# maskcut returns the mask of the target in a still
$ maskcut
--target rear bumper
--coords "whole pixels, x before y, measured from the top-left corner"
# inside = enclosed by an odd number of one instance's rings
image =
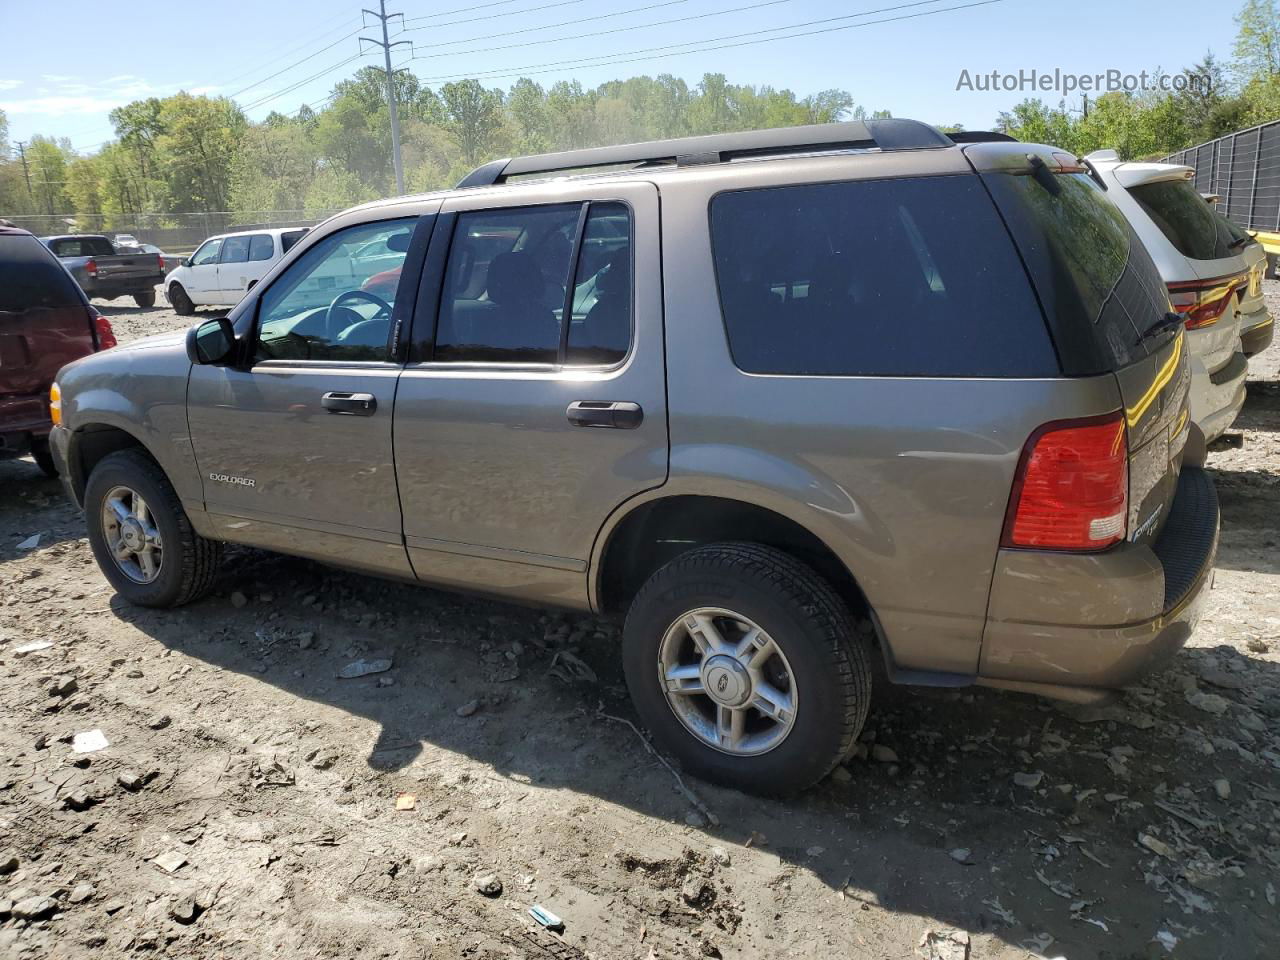
[[[1017,550],[1000,550],[977,680],[981,684],[1080,700],[1098,699],[1166,662],[1183,646],[1197,625],[1216,557],[1220,516],[1214,483],[1202,469],[1183,468],[1167,521],[1156,543],[1149,546],[1127,543],[1099,554],[1083,555]]]
[[[1243,318],[1240,341],[1242,351],[1246,357],[1251,357],[1265,350],[1272,343],[1274,332],[1274,320],[1264,308]]]
[[[1245,401],[1248,364],[1246,354],[1237,350],[1226,364],[1210,374],[1196,356],[1191,357],[1192,380],[1190,394],[1190,415],[1205,437],[1206,442],[1212,442],[1228,429],[1236,418]]]
[[[47,394],[42,393],[34,395],[17,395],[0,397],[0,457],[25,455],[29,450],[32,440],[47,435],[52,425],[49,415]]]

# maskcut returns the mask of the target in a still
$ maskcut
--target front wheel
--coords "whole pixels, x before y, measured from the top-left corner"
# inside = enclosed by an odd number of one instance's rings
[[[31,453],[34,460],[37,465],[48,478],[55,478],[59,475],[47,437],[34,438],[31,444]]]
[[[193,314],[195,308],[193,303],[179,283],[172,283],[168,290],[168,298],[176,314],[180,316],[188,316]]]
[[[149,308],[154,306],[156,301],[156,291],[153,289],[148,291],[135,293],[133,296],[138,307],[143,308]]]
[[[170,482],[155,462],[141,450],[129,449],[110,454],[94,467],[85,489],[85,509],[90,544],[100,568],[117,592],[131,603],[148,607],[174,607],[199,598],[212,588],[221,554],[221,543],[203,538],[195,532]]]
[[[870,702],[871,670],[865,646],[858,641],[848,608],[816,572],[779,550],[751,543],[724,543],[695,548],[656,571],[634,599],[624,627],[624,670],[637,711],[658,742],[678,758],[685,769],[702,778],[753,793],[774,795],[795,793],[821,780],[848,753],[864,722]]]

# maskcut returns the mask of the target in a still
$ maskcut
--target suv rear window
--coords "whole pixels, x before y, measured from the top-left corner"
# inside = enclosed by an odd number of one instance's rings
[[[83,300],[74,281],[67,271],[35,237],[22,235],[0,235],[0,311],[17,313],[40,307],[50,308],[81,304]]]
[[[1188,180],[1154,182],[1128,188],[1129,192],[1179,253],[1192,259],[1213,260],[1236,256],[1249,239],[1246,233],[1216,210],[1196,191]]]
[[[1053,177],[1051,190],[1033,174],[997,173],[983,176],[1011,230],[1050,321],[1065,374],[1088,375],[1118,369],[1148,355],[1143,335],[1163,322],[1169,307],[1167,290],[1153,262],[1125,218],[1097,184],[1085,173],[1045,174]]]
[[[974,175],[787,186],[721,194],[711,202],[711,225],[718,284],[730,347],[736,365],[743,371],[768,374],[1025,377],[1057,375],[1059,369],[1044,319],[1010,239],[980,181]]]

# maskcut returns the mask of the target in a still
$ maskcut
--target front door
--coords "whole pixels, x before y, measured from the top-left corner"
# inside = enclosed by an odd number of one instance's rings
[[[626,499],[665,482],[668,462],[657,189],[647,182],[600,185],[564,185],[553,204],[533,202],[546,196],[546,186],[446,201],[428,256],[413,329],[414,350],[398,387],[395,421],[396,457],[407,547],[415,572],[422,580],[581,606],[587,601],[587,568],[593,540],[611,512]]]
[[[250,240],[249,235],[235,235],[226,237],[223,243],[219,259],[217,284],[218,288],[217,303],[234,305],[242,298],[247,286],[246,269],[249,254]]]
[[[220,237],[207,240],[190,258],[183,284],[192,302],[196,304],[211,304],[220,302],[218,298],[218,263],[224,239]]]
[[[188,392],[188,417],[194,449],[204,482],[206,510],[228,539],[381,572],[411,576],[402,541],[400,512],[392,454],[392,411],[400,366],[388,352],[391,326],[410,305],[399,282],[379,281],[375,293],[351,266],[352,253],[374,239],[388,239],[403,266],[414,230],[430,232],[432,217],[381,220],[334,231],[313,244],[257,298],[251,361],[239,369],[197,365],[192,370]]]

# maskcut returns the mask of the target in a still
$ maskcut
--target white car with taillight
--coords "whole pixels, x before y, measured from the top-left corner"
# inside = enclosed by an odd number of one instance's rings
[[[1244,402],[1247,356],[1261,351],[1270,343],[1273,325],[1261,293],[1266,253],[1252,237],[1217,211],[1193,188],[1193,169],[1182,165],[1120,161],[1114,150],[1102,150],[1086,156],[1092,172],[1129,221],[1151,255],[1166,284],[1173,309],[1185,317],[1192,375],[1191,417],[1208,443],[1230,428]]]

